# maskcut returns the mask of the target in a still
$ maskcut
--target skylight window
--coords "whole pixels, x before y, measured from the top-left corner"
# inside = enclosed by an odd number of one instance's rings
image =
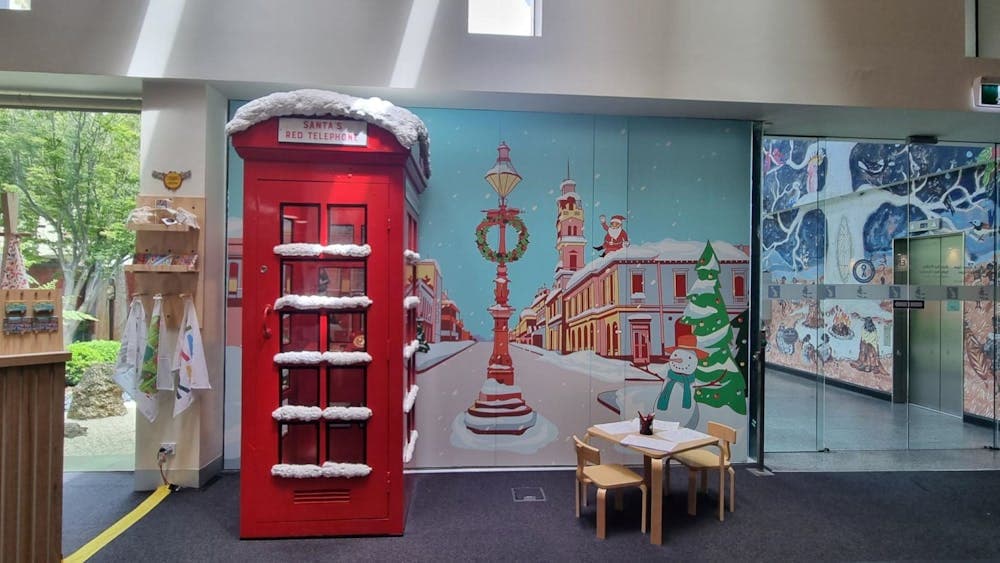
[[[0,9],[19,10],[31,10],[31,0],[0,0]]]
[[[542,0],[468,0],[468,33],[473,34],[483,34],[517,36],[524,36],[528,37],[541,35],[541,8]]]

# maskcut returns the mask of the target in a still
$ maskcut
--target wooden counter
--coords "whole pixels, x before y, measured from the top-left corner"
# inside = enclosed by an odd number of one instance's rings
[[[67,352],[40,353],[0,356],[0,547],[0,562],[15,561],[61,561],[62,503],[65,363],[72,355]]]

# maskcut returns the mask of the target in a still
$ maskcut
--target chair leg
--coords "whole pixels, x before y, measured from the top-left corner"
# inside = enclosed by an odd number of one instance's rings
[[[575,483],[575,507],[576,517],[580,519],[581,512],[580,508],[581,504],[581,489],[584,485],[578,479]]]
[[[719,473],[719,518],[720,522],[724,521],[725,507],[725,473],[720,468]]]
[[[647,531],[647,488],[645,484],[640,484],[639,487],[642,493],[642,513],[641,530],[644,535]]]
[[[692,516],[696,516],[696,491],[697,471],[693,470],[689,470],[688,481],[688,514]]]
[[[730,489],[729,494],[729,504],[730,512],[734,512],[735,500],[735,470],[731,467],[728,468]]]
[[[606,535],[606,496],[607,490],[603,488],[598,488],[597,493],[597,537],[600,539],[605,539]]]

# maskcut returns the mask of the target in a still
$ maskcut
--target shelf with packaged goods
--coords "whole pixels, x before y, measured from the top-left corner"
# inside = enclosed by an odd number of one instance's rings
[[[175,224],[169,225],[161,223],[128,223],[126,226],[128,230],[137,231],[179,232],[183,233],[194,232],[198,232],[199,229],[187,225],[179,224]]]
[[[182,265],[160,265],[138,264],[124,265],[125,272],[140,273],[198,273],[199,269],[197,266],[193,267]]]
[[[176,329],[184,314],[184,300],[180,295],[190,295],[199,314],[203,311],[205,241],[203,234],[205,222],[205,198],[194,196],[171,195],[166,197],[141,195],[137,197],[136,207],[154,208],[164,203],[174,209],[183,209],[192,214],[201,228],[192,228],[187,224],[165,225],[159,217],[146,223],[125,224],[127,228],[135,233],[135,261],[140,263],[124,265],[128,293],[141,296],[147,312],[152,310],[154,296],[158,294],[164,296],[162,303],[164,317],[169,329]]]

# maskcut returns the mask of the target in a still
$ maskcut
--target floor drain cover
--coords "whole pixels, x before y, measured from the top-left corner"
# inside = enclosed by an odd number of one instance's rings
[[[513,500],[516,502],[542,502],[546,501],[543,489],[541,487],[529,486],[527,487],[516,487],[512,488]]]

